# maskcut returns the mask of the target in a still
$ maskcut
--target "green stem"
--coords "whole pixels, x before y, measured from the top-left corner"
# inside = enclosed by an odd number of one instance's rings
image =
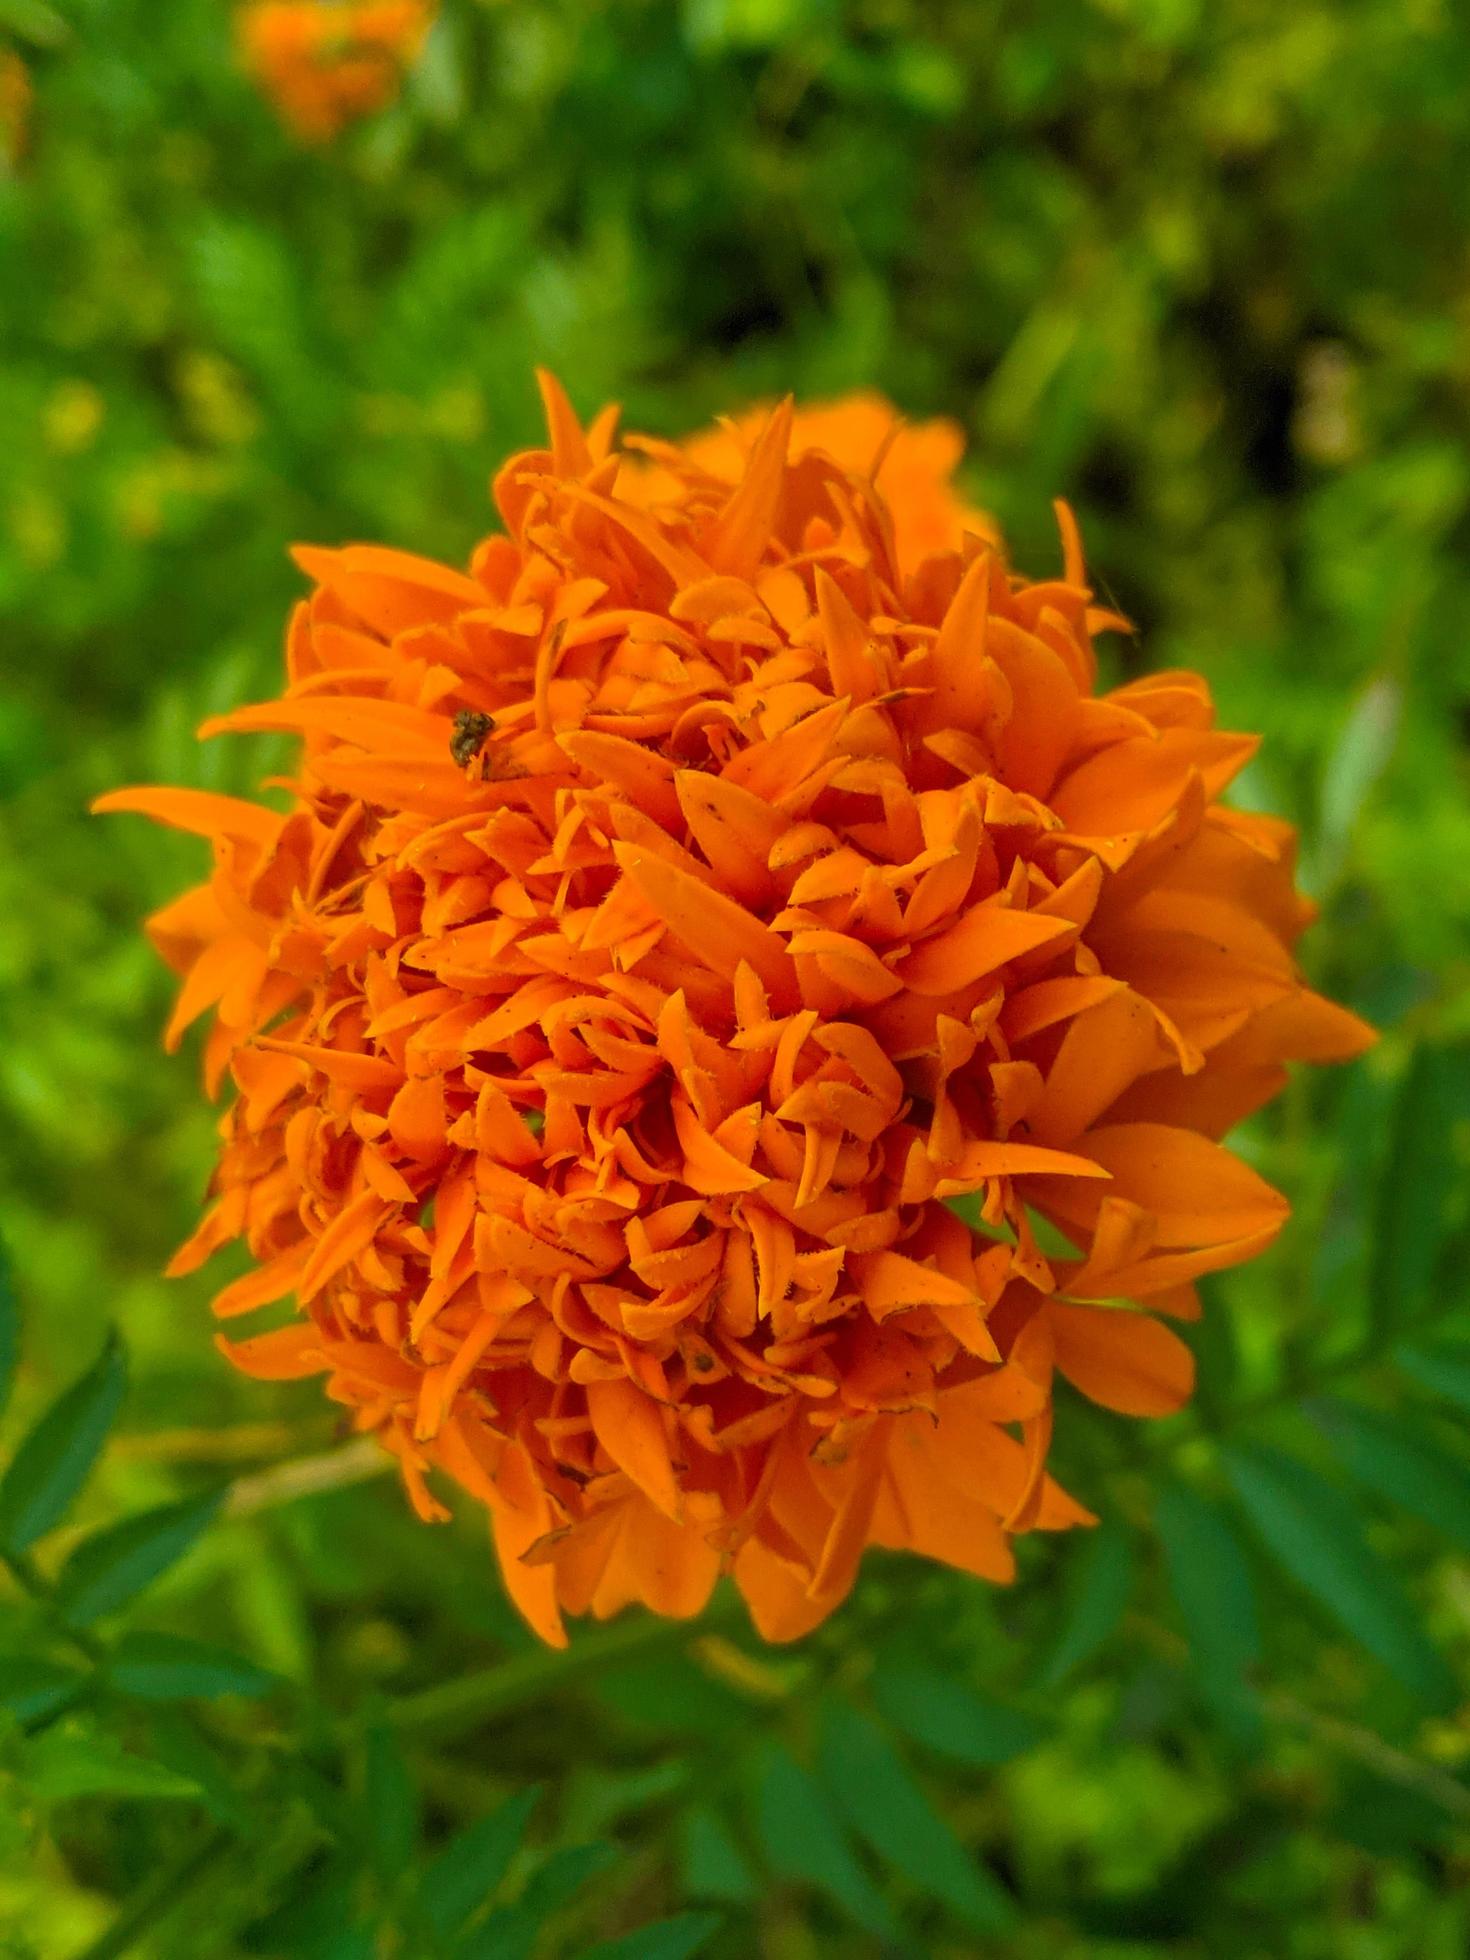
[[[232,1840],[224,1829],[213,1829],[170,1865],[165,1866],[140,1888],[109,1929],[77,1955],[75,1960],[115,1960],[131,1951],[156,1922],[163,1918],[229,1847]]]
[[[1379,1776],[1417,1793],[1438,1806],[1463,1825],[1470,1821],[1470,1792],[1454,1776],[1392,1745],[1374,1731],[1317,1710],[1284,1692],[1267,1690],[1260,1698],[1267,1714],[1315,1735],[1326,1745],[1359,1762]]]
[[[388,1717],[395,1727],[419,1730],[453,1729],[475,1724],[531,1704],[620,1663],[682,1647],[726,1623],[737,1610],[734,1595],[726,1593],[699,1618],[691,1621],[665,1620],[649,1614],[574,1636],[568,1648],[537,1650],[402,1698],[388,1708]]]

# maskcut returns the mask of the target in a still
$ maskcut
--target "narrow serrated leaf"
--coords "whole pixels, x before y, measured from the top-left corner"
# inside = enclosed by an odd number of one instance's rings
[[[105,1671],[106,1681],[118,1692],[140,1700],[161,1701],[215,1699],[229,1694],[260,1698],[279,1686],[279,1677],[228,1650],[165,1632],[135,1631],[123,1636],[111,1653]]]
[[[23,1440],[0,1485],[0,1545],[13,1554],[24,1551],[61,1521],[92,1469],[121,1404],[126,1382],[125,1357],[116,1336],[110,1334],[101,1354],[91,1368],[54,1402]]]
[[[477,1908],[488,1901],[503,1881],[522,1840],[531,1815],[542,1794],[542,1785],[529,1787],[454,1837],[431,1861],[420,1879],[417,1896],[419,1913],[440,1943],[458,1931]]]
[[[1470,1343],[1443,1340],[1400,1346],[1394,1353],[1395,1364],[1416,1386],[1451,1403],[1462,1412],[1470,1413]]]
[[[586,1844],[560,1847],[549,1854],[531,1875],[518,1902],[518,1910],[532,1913],[542,1919],[566,1906],[585,1884],[616,1862],[618,1853],[610,1843],[593,1842]]]
[[[1131,1591],[1133,1571],[1133,1541],[1127,1529],[1113,1520],[1100,1525],[1085,1544],[1070,1549],[1071,1561],[1062,1620],[1055,1644],[1038,1677],[1043,1688],[1055,1687],[1104,1644],[1121,1618]]]
[[[1024,1753],[1045,1737],[1045,1727],[1033,1717],[982,1697],[935,1668],[907,1664],[879,1665],[872,1682],[873,1698],[881,1714],[908,1737],[937,1754],[974,1767],[991,1768]]]
[[[167,1702],[149,1699],[147,1732],[150,1757],[200,1787],[202,1805],[215,1820],[236,1835],[250,1830],[252,1791],[247,1794],[237,1779],[238,1762],[227,1764],[218,1748],[204,1735],[190,1697]]]
[[[19,1721],[27,1722],[52,1716],[83,1692],[89,1677],[77,1669],[43,1658],[11,1655],[0,1658],[0,1705]]]
[[[218,1513],[225,1492],[218,1490],[143,1513],[89,1535],[74,1548],[57,1579],[57,1600],[65,1625],[80,1629],[129,1602],[180,1560]]]
[[[897,1940],[898,1929],[890,1908],[856,1856],[843,1827],[819,1784],[782,1748],[774,1745],[767,1754],[759,1790],[758,1817],[767,1860],[777,1875],[820,1890],[857,1924],[880,1939]]]
[[[1354,1508],[1307,1465],[1277,1452],[1257,1448],[1229,1450],[1225,1463],[1241,1504],[1263,1544],[1290,1577],[1312,1594],[1337,1623],[1409,1689],[1432,1706],[1447,1706],[1455,1697],[1455,1683],[1445,1663],[1430,1642],[1392,1573],[1368,1546]]]
[[[1329,1401],[1312,1405],[1311,1412],[1326,1433],[1333,1450],[1351,1477],[1367,1491],[1379,1493],[1437,1530],[1458,1549],[1470,1556],[1470,1474],[1427,1440],[1413,1420],[1341,1401]]]
[[[721,1920],[715,1913],[684,1913],[642,1926],[626,1934],[599,1942],[581,1952],[577,1960],[691,1960],[721,1926]]]
[[[758,1895],[757,1883],[738,1844],[719,1814],[707,1805],[697,1805],[682,1814],[680,1838],[681,1889],[684,1895],[693,1899],[714,1899],[738,1905],[749,1905]]]
[[[1155,1524],[1162,1546],[1169,1583],[1189,1640],[1191,1659],[1204,1697],[1228,1732],[1247,1745],[1260,1736],[1260,1716],[1247,1685],[1247,1675],[1260,1659],[1260,1627],[1254,1580],[1244,1551],[1221,1511],[1178,1482],[1162,1487],[1155,1506]]]
[[[825,1785],[853,1830],[880,1856],[917,1888],[940,1900],[977,1933],[999,1935],[1017,1924],[1015,1904],[990,1874],[972,1860],[917,1783],[888,1736],[877,1724],[844,1704],[834,1703],[823,1713],[821,1765]]]
[[[103,1733],[82,1731],[69,1726],[49,1730],[29,1744],[25,1759],[25,1782],[30,1793],[43,1802],[58,1803],[85,1796],[114,1796],[138,1799],[193,1800],[201,1795],[198,1784],[144,1757],[128,1753],[115,1739]]]

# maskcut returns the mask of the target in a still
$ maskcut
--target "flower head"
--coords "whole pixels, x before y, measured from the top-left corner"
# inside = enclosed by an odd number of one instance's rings
[[[250,0],[237,17],[237,37],[242,63],[299,138],[307,142],[328,142],[346,124],[384,108],[396,98],[405,73],[419,57],[436,11],[434,0]]]
[[[1288,1207],[1218,1139],[1282,1086],[1284,1061],[1352,1055],[1370,1031],[1304,987],[1291,950],[1310,913],[1293,888],[1290,830],[1220,801],[1256,741],[1216,730],[1204,682],[1177,671],[1097,694],[1092,634],[1124,623],[1091,603],[1072,516],[1060,506],[1064,574],[1031,583],[947,485],[956,450],[945,428],[908,430],[871,398],[800,416],[789,404],[680,446],[615,436],[611,411],[583,431],[557,384],[544,378],[550,445],[512,458],[494,486],[503,526],[462,571],[371,545],[297,554],[316,589],[290,622],[284,697],[215,719],[203,730],[291,730],[303,741],[289,812],[197,792],[141,788],[102,799],[211,838],[214,875],[150,922],[183,984],[167,1040],[208,1014],[207,1082],[233,1081],[212,1208],[171,1269],[185,1273],[240,1236],[257,1263],[214,1301],[224,1321],[289,1302],[279,1326],[220,1342],[242,1370],[271,1379],[312,1375],[395,1455],[422,1516],[455,1483],[487,1505],[509,1590],[532,1625],[559,1643],[563,1611],[695,1613],[727,1569],[769,1638],[799,1636],[844,1598],[867,1545],[905,1548],[1003,1582],[1017,1534],[1091,1519],[1046,1472],[1056,1373],[1113,1410],[1158,1415],[1190,1394],[1190,1352],[1164,1321],[1199,1313],[1192,1281],[1266,1247]]]

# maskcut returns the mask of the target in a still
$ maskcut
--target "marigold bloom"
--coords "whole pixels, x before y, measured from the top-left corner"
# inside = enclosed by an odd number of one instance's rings
[[[308,142],[328,142],[345,125],[388,106],[398,94],[405,73],[419,57],[436,11],[433,0],[258,0],[242,8],[237,18],[237,40],[242,63],[299,138]]]
[[[1056,1373],[1108,1408],[1148,1416],[1179,1407],[1193,1386],[1190,1352],[1161,1319],[1199,1313],[1192,1281],[1266,1247],[1288,1206],[1218,1138],[1281,1088],[1286,1060],[1348,1057],[1372,1038],[1362,1022],[1305,989],[1290,950],[1310,913],[1293,888],[1291,831],[1219,800],[1257,742],[1216,730],[1204,682],[1176,671],[1097,695],[1092,633],[1124,623],[1091,605],[1075,525],[1060,505],[1064,576],[1028,582],[947,488],[954,452],[944,428],[906,432],[870,399],[797,417],[790,406],[685,445],[615,440],[611,411],[583,431],[555,382],[543,379],[551,445],[512,458],[494,486],[503,525],[463,572],[372,545],[297,554],[316,589],[290,622],[285,697],[214,719],[201,731],[290,730],[303,739],[289,813],[195,791],[138,788],[101,799],[212,839],[214,876],[150,921],[156,944],[185,979],[166,1040],[208,1013],[207,1083],[234,1078],[212,1208],[171,1269],[185,1273],[241,1235],[258,1263],[214,1301],[224,1320],[294,1300],[284,1324],[220,1344],[251,1375],[314,1376],[395,1454],[420,1514],[442,1517],[434,1472],[486,1504],[509,1590],[535,1629],[560,1643],[563,1612],[695,1614],[728,1569],[768,1638],[799,1636],[844,1598],[866,1546],[901,1547],[1004,1582],[1016,1534],[1091,1521],[1046,1472]],[[976,1232],[945,1201],[964,1194],[979,1205]],[[1042,1251],[1038,1215],[1071,1249]]]

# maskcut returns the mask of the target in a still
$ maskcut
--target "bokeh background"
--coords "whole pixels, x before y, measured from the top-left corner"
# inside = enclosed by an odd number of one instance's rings
[[[95,1476],[34,1556],[43,1592],[83,1531],[197,1496],[75,1622],[10,1584],[0,1625],[0,1953],[32,1960],[93,1956],[704,1955],[1457,1960],[1470,1948],[1470,1291],[1465,1284],[1470,1153],[1470,21],[1446,0],[1069,0],[1041,9],[981,0],[448,0],[400,102],[322,147],[297,144],[235,66],[226,0],[0,0],[0,97],[9,107],[0,195],[0,1215],[22,1354],[0,1459],[119,1326],[130,1354],[127,1396]],[[1257,1267],[1208,1282],[1198,1406],[1161,1425],[1066,1409],[1059,1470],[1106,1515],[1098,1533],[1022,1545],[1022,1582],[1007,1594],[897,1558],[871,1560],[851,1605],[799,1648],[766,1651],[728,1610],[693,1630],[628,1620],[543,1656],[503,1603],[476,1518],[431,1532],[339,1437],[314,1383],[273,1391],[234,1378],[211,1350],[205,1277],[167,1284],[158,1269],[192,1224],[212,1149],[193,1056],[158,1052],[169,989],[136,925],[201,867],[200,847],[130,819],[88,820],[90,795],[138,779],[245,792],[282,757],[265,742],[194,743],[203,716],[275,690],[293,540],[372,539],[458,559],[489,524],[488,472],[537,430],[532,362],[554,366],[584,412],[615,396],[633,426],[674,435],[752,397],[880,386],[912,417],[953,416],[971,440],[964,478],[1038,576],[1059,562],[1049,499],[1075,501],[1099,584],[1140,626],[1115,668],[1201,668],[1229,725],[1268,737],[1239,794],[1300,824],[1305,882],[1324,909],[1305,950],[1314,978],[1388,1031],[1364,1064],[1294,1088],[1240,1146],[1297,1204],[1291,1229]]]

